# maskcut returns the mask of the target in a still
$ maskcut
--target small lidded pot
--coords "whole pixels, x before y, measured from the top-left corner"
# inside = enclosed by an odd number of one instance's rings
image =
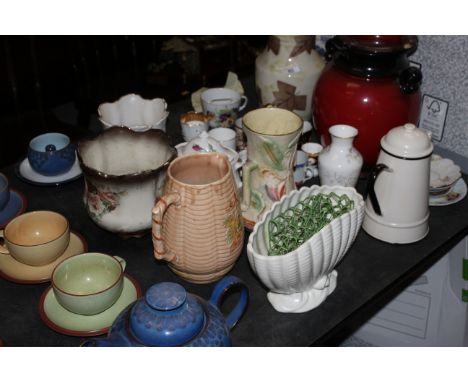
[[[29,144],[28,153],[28,160],[33,170],[42,175],[47,176],[55,176],[65,173],[70,170],[74,163],[76,158],[75,153],[75,147],[71,144],[68,136],[60,133],[47,133],[38,136],[32,139]]]

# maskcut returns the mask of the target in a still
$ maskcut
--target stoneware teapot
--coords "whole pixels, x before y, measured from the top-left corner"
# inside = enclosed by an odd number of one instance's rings
[[[116,318],[110,331],[107,339],[97,339],[84,342],[82,346],[182,346],[231,346],[231,341],[229,333],[244,312],[248,301],[248,289],[244,282],[234,276],[227,276],[218,282],[215,286],[209,302],[197,296],[186,292],[182,286],[176,283],[168,282],[162,282],[154,285],[147,290],[146,295],[130,305]],[[237,304],[225,318],[220,310],[220,305],[226,292],[235,287],[240,288],[240,294]]]

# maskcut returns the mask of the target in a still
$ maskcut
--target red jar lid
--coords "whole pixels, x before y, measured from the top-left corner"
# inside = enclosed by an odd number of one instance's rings
[[[332,59],[335,66],[340,69],[350,74],[362,77],[397,77],[401,71],[409,67],[409,63],[408,56],[412,54],[417,49],[418,41],[417,36],[383,35],[356,35],[352,36],[336,36],[326,42],[327,58]]]
[[[405,51],[408,55],[415,51],[417,47],[418,41],[417,37],[412,35],[354,35],[350,36],[339,36],[348,46],[353,48],[376,53],[395,52],[393,53]]]

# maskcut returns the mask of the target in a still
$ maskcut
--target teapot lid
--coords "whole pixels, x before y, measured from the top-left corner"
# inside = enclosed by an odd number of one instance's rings
[[[417,127],[413,124],[407,123],[404,125],[391,129],[381,140],[381,145],[382,149],[391,155],[401,157],[407,159],[413,159],[424,158],[430,156],[433,150],[430,133]]]
[[[193,295],[187,294],[185,289],[180,284],[169,282],[161,282],[150,287],[147,291],[144,298],[139,300],[132,309],[130,315],[130,327],[132,332],[138,340],[147,345],[154,346],[176,346],[181,345],[191,340],[200,332],[204,325],[205,319],[204,311],[201,305]]]

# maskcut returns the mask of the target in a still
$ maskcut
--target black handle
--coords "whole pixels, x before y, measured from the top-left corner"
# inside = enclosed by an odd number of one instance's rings
[[[380,206],[374,188],[376,179],[381,172],[381,171],[390,169],[384,164],[378,164],[374,166],[369,174],[367,186],[367,192],[370,198],[371,203],[374,210],[376,214],[381,216],[382,215]]]
[[[346,45],[345,44],[338,36],[334,36],[336,37],[331,38],[326,42],[325,47],[326,49],[325,58],[328,62],[329,61],[333,59],[336,51],[344,49]]]
[[[422,80],[422,73],[420,69],[415,67],[408,67],[400,72],[398,80],[402,94],[411,94],[417,92],[421,84]]]

